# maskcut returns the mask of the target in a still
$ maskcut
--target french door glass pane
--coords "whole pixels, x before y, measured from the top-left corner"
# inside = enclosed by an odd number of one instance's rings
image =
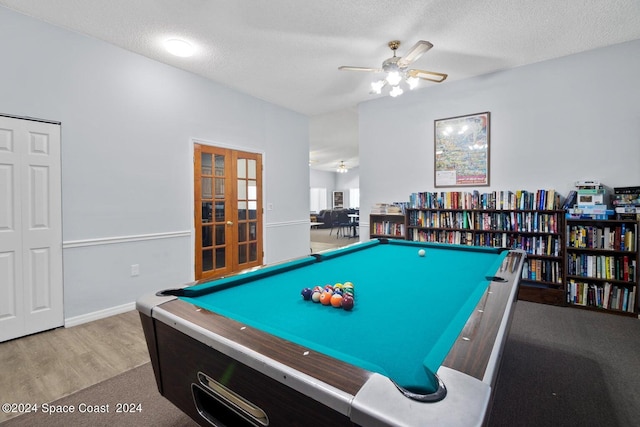
[[[224,225],[216,225],[215,230],[215,244],[217,245],[221,245],[225,244],[225,238],[226,226]]]
[[[211,222],[212,220],[212,205],[211,201],[203,201],[202,204],[202,222],[204,223]]]
[[[238,245],[238,263],[243,264],[247,262],[247,255],[246,257],[247,245],[245,244],[240,244],[242,245]]]
[[[202,270],[205,271],[209,271],[213,270],[213,251],[212,249],[202,250]]]
[[[212,173],[212,158],[211,154],[206,153],[202,153],[201,156],[201,175],[211,175]]]
[[[224,160],[224,156],[222,155],[215,155],[215,175],[218,176],[224,176],[225,174]]]
[[[213,227],[209,226],[203,226],[202,229],[202,247],[208,247],[212,246],[213,242]]]
[[[256,160],[250,159],[248,161],[248,168],[247,166],[248,172],[247,177],[250,179],[256,179],[256,174],[257,166],[256,168],[257,163]]]
[[[215,206],[215,222],[221,222],[225,220],[225,202],[223,201],[216,201]]]
[[[221,268],[225,267],[225,249],[224,247],[222,248],[217,248],[215,251],[216,255],[215,266],[217,268]]]
[[[246,178],[246,172],[247,174],[246,167],[246,160],[244,159],[238,159],[237,162],[237,169],[236,173],[238,178]]]
[[[247,198],[247,185],[245,180],[238,180],[237,183],[237,199],[240,200],[246,200]]]
[[[225,194],[224,195],[225,189],[225,179],[223,178],[216,178],[215,181],[215,191],[216,191],[215,195],[216,199],[223,199]]]
[[[250,262],[258,260],[257,259],[257,243],[250,243],[249,246],[249,260]]]
[[[245,223],[239,223],[238,226],[238,241],[241,242],[245,242],[247,239],[247,224]]]
[[[256,222],[249,222],[249,240],[256,240],[257,238],[257,226]]]
[[[249,180],[248,183],[248,195],[247,199],[250,200],[257,200],[257,182],[254,180]]]
[[[238,220],[246,220],[247,216],[247,202],[245,201],[239,201],[238,204]]]
[[[255,201],[250,201],[248,202],[249,212],[249,219],[254,220],[257,218],[257,202]]]
[[[204,177],[202,178],[201,179],[201,198],[204,199],[211,199],[212,195],[212,178]]]

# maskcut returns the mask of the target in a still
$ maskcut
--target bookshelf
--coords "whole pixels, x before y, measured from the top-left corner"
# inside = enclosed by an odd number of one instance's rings
[[[566,292],[564,276],[564,255],[565,211],[559,208],[560,203],[559,196],[552,190],[539,190],[534,192],[516,191],[495,191],[491,193],[465,192],[413,193],[406,209],[407,223],[406,239],[411,240],[467,245],[513,248],[522,249],[528,253],[518,297],[522,300],[558,305],[566,305]]]
[[[405,217],[403,213],[393,214],[384,214],[370,214],[370,238],[386,238],[405,239],[406,235],[405,222]]]
[[[604,311],[619,314],[635,316],[638,312],[638,223],[635,219],[622,220],[566,219],[566,265],[567,301],[570,306]]]

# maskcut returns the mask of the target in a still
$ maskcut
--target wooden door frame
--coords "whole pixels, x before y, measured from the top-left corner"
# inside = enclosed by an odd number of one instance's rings
[[[265,202],[265,172],[266,156],[265,151],[250,147],[245,147],[209,140],[197,138],[191,138],[189,147],[190,153],[190,184],[189,197],[191,209],[190,221],[191,237],[191,281],[195,281],[195,269],[196,257],[195,248],[196,244],[195,219],[195,172],[194,168],[195,164],[195,144],[232,150],[241,152],[257,154],[261,155],[262,161],[261,169],[262,193],[263,208],[257,215],[261,215],[262,251],[262,265],[267,256],[266,245],[266,231],[265,210],[264,206]]]

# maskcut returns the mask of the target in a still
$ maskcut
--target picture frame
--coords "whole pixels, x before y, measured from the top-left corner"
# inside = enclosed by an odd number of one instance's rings
[[[344,208],[344,192],[342,191],[334,191],[333,194],[333,203],[332,205],[333,209],[340,209]]]
[[[434,187],[452,187],[489,186],[490,168],[490,111],[473,114],[434,120]]]

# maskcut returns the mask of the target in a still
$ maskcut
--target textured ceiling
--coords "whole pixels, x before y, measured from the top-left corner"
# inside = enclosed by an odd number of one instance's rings
[[[391,53],[386,44],[391,40],[400,40],[399,56],[418,40],[428,40],[435,46],[412,65],[418,68],[447,73],[449,77],[443,84],[474,76],[640,38],[640,0],[539,0],[535,1],[493,0],[348,0],[108,0],[0,0],[0,5],[68,29],[97,38],[148,57],[192,72],[272,103],[312,116],[311,156],[317,153],[313,167],[324,169],[330,161],[332,169],[341,160],[357,162],[357,123],[353,142],[354,123],[345,123],[344,133],[337,125],[331,130],[331,119],[345,122],[348,117],[357,120],[354,105],[369,98],[370,76],[366,73],[339,71],[341,65],[378,67]],[[169,37],[182,37],[192,42],[198,50],[192,58],[179,58],[169,55],[161,44]],[[421,87],[437,84],[422,82]]]

